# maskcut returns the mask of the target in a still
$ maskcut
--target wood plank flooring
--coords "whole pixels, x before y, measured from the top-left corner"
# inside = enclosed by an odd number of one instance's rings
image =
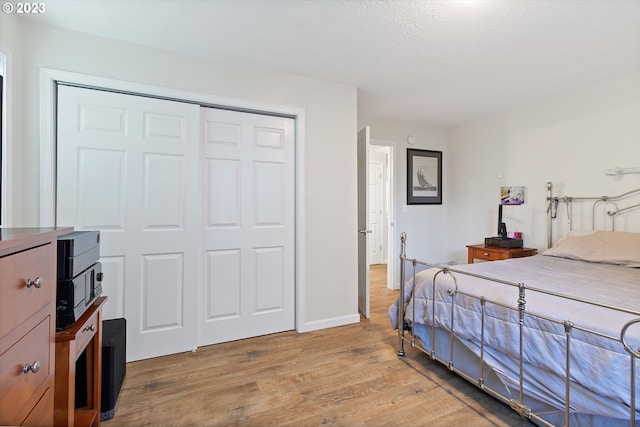
[[[130,363],[113,419],[102,423],[106,427],[135,426],[317,426],[324,425],[347,426],[533,426],[502,403],[490,397],[419,352],[407,346],[407,354],[403,359],[396,355],[398,340],[396,332],[391,329],[386,313],[398,291],[386,290],[386,265],[373,265],[371,271],[371,319],[364,319],[357,324],[300,334],[287,332],[200,348],[196,353],[185,353]]]

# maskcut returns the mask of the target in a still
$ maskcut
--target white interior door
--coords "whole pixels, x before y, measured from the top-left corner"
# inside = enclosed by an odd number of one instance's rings
[[[390,289],[398,289],[399,284],[396,282],[397,278],[394,270],[398,261],[394,243],[397,241],[389,236],[395,236],[394,229],[394,187],[394,171],[395,141],[377,140],[370,140],[372,151],[383,155],[384,163],[384,190],[383,201],[384,209],[383,244],[384,262],[386,263],[387,275],[387,287]]]
[[[383,176],[384,172],[384,155],[373,149],[370,154],[369,169],[369,222],[371,233],[369,237],[369,262],[372,264],[382,264],[385,258],[384,235],[385,228],[384,184]]]
[[[368,200],[369,180],[368,165],[369,167],[369,152],[370,128],[367,126],[358,132],[357,145],[358,204],[358,311],[366,318],[370,318],[370,301],[369,297],[370,289],[369,277],[370,273],[370,267],[368,241],[368,237],[371,233],[369,221],[369,204]]]
[[[61,85],[58,89],[57,186],[56,225],[101,231],[101,260],[104,272],[103,293],[109,297],[105,310],[105,318],[125,316],[127,320],[127,361],[190,350],[196,341],[197,286],[199,262],[200,217],[198,169],[199,165],[199,121],[200,107],[196,105]]]
[[[204,241],[204,285],[201,291],[201,313],[198,345],[203,345],[294,329],[295,324],[294,267],[295,208],[294,203],[295,178],[294,157],[294,119],[203,108],[202,113],[204,144],[203,175],[205,208]]]

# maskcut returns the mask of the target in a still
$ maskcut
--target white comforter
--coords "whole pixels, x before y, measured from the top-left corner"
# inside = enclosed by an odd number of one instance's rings
[[[578,326],[617,337],[625,323],[640,316],[535,292],[532,288],[539,288],[630,310],[640,312],[640,269],[591,263],[539,255],[533,257],[494,262],[456,266],[451,268],[515,282],[527,284],[526,301],[524,358],[526,365],[525,389],[530,396],[559,408],[563,407],[565,394],[564,385],[566,350],[565,331],[561,321],[569,321]],[[579,413],[603,415],[608,417],[628,419],[630,357],[620,342],[574,329],[571,335],[571,409]],[[481,324],[479,300],[462,294],[467,293],[516,308],[519,288],[454,273],[451,275],[439,274],[435,291],[436,326],[450,331],[452,298],[447,291],[457,289],[459,293],[455,296],[453,329],[457,338],[478,355],[479,351]],[[488,302],[485,314],[485,359],[506,385],[518,385],[519,315],[517,311]],[[421,341],[430,341],[430,332],[423,325],[432,325],[432,279],[436,269],[427,269],[416,274],[416,290],[413,298],[413,284],[410,279],[405,291],[406,319],[415,329],[421,331]],[[640,346],[640,325],[629,328],[628,339],[634,349]],[[393,327],[397,327],[397,302],[388,310]],[[560,321],[556,323],[530,315],[536,313]],[[457,278],[457,288],[451,277]],[[408,268],[408,280],[412,269]]]

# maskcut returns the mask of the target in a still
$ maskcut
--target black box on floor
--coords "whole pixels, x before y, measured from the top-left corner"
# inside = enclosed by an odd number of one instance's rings
[[[102,355],[102,376],[101,421],[111,419],[115,413],[115,408],[118,396],[123,383],[126,372],[126,319],[121,318],[117,319],[103,320]]]

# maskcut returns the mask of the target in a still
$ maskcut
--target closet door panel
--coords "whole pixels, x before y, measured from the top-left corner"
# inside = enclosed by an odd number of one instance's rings
[[[207,172],[206,186],[203,190],[206,202],[204,241],[205,256],[209,261],[201,297],[204,304],[199,332],[199,346],[294,329],[294,233],[295,229],[294,206],[294,123],[293,119],[204,108],[202,118],[202,127],[204,135],[204,161]]]
[[[197,339],[197,286],[200,268],[201,212],[199,181],[200,107],[196,105],[76,87],[60,86],[58,92],[57,183],[57,224],[73,226],[77,230],[101,230],[101,254],[104,266],[103,293],[110,297],[104,308],[105,317],[127,317],[127,360],[131,361],[191,350]]]

